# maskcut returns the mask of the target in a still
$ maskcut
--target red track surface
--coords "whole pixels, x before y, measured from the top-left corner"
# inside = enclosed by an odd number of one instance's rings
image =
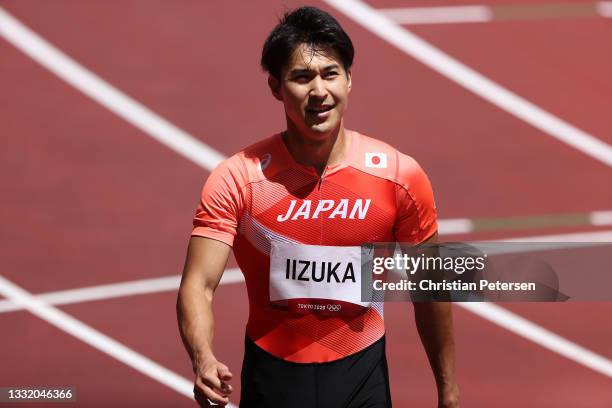
[[[450,6],[477,5],[486,5],[490,6],[497,5],[523,5],[546,4],[591,4],[594,2],[590,0],[571,0],[567,1],[551,0],[540,0],[536,2],[532,0],[515,0],[511,1],[501,0],[484,0],[480,1],[462,0],[439,0],[434,2],[423,0],[377,0],[370,3],[380,8],[423,7]]]
[[[195,203],[207,172],[159,144],[62,81],[0,39],[0,122],[4,148],[0,153],[3,165],[1,274],[32,293],[37,293],[180,273]],[[76,2],[2,1],[3,7],[73,58],[154,111],[226,155],[281,128],[283,121],[279,105],[270,97],[257,63],[261,43],[283,7],[270,0],[261,2],[125,2],[119,8],[102,1]],[[520,121],[421,65],[343,16],[338,16],[358,47],[348,126],[389,142],[417,158],[431,175],[441,218],[503,216],[591,211],[611,208],[610,169]],[[612,103],[612,54],[604,40],[612,34],[608,21],[592,20],[419,27],[411,30],[496,81],[551,112],[610,143],[612,131],[607,109]],[[462,406],[473,407],[611,407],[610,379],[457,308],[456,321],[459,377],[462,390]],[[80,406],[195,406],[186,398],[23,311],[0,314],[2,367],[0,385],[76,385]],[[189,379],[192,370],[179,339],[174,314],[175,293],[169,292],[61,306],[64,311]],[[416,333],[409,305],[391,304],[386,311],[393,398],[396,406],[434,406],[434,383]],[[506,305],[510,309],[611,359],[610,303],[588,304]],[[237,394],[247,305],[242,284],[221,286],[216,295],[216,353],[233,370]],[[512,233],[518,235],[565,232],[557,229]],[[385,2],[376,2],[376,6],[399,6]]]

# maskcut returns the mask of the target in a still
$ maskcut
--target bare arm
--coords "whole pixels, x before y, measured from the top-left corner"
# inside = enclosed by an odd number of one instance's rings
[[[435,379],[438,391],[439,407],[458,407],[459,390],[455,379],[455,350],[453,329],[452,306],[451,302],[430,302],[413,302],[416,324],[421,340],[428,357]],[[437,233],[430,238],[424,243],[437,243]]]
[[[191,360],[196,377],[195,381],[194,392],[197,401],[204,407],[209,406],[206,399],[224,405],[228,403],[228,396],[232,388],[224,382],[231,379],[232,375],[227,367],[215,359],[212,349],[212,344],[214,328],[212,305],[213,296],[223,273],[231,249],[227,244],[212,239],[193,236],[190,240],[177,301],[177,315],[181,337]]]
[[[458,388],[455,377],[455,351],[453,334],[452,311],[450,303],[428,302],[414,303],[415,320],[421,340],[426,352],[437,384],[440,407],[453,407],[458,406]]]

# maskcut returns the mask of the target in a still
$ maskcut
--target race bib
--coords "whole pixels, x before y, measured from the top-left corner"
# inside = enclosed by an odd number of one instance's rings
[[[345,312],[353,313],[362,311],[369,306],[370,302],[361,301],[361,246],[346,247],[307,245],[272,241],[271,245],[270,264],[270,300],[273,304],[286,306],[294,312],[323,312],[330,314]]]

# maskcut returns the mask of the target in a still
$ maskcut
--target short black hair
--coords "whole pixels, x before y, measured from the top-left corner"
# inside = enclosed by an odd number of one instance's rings
[[[328,13],[315,7],[302,7],[286,12],[269,35],[264,44],[261,57],[261,67],[275,78],[280,79],[281,70],[288,62],[293,51],[302,44],[308,45],[315,51],[322,51],[326,49],[334,50],[338,54],[345,69],[348,73],[352,65],[354,56],[354,48],[351,40],[335,18]]]

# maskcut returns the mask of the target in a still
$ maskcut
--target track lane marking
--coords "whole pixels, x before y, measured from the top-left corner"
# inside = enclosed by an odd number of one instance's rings
[[[472,6],[446,6],[424,7],[411,7],[391,8],[377,9],[383,14],[394,21],[399,24],[435,24],[458,23],[468,23],[489,22],[493,20],[493,13],[490,7],[482,5],[474,5]]]
[[[193,382],[170,370],[152,360],[66,313],[45,302],[0,275],[0,294],[39,318],[94,348],[117,360],[186,397],[193,400]],[[227,408],[238,408],[230,403]]]
[[[439,235],[464,234],[486,231],[497,231],[520,230],[539,228],[594,226],[603,226],[612,225],[612,211],[594,211],[589,213],[568,213],[541,215],[515,216],[503,217],[473,218],[464,218],[438,219]]]
[[[145,106],[107,82],[97,75],[80,64],[44,39],[0,7],[0,36],[44,67],[69,84],[154,139],[198,165],[210,171],[225,158],[222,154],[168,121]]]
[[[606,165],[612,168],[612,146],[546,111],[498,84],[419,37],[380,12],[360,0],[323,0],[323,1],[387,42],[445,77],[543,132]]]
[[[438,220],[438,231],[440,235],[455,234],[463,234],[470,233],[474,231],[474,224],[472,220],[467,218],[457,218],[453,219],[444,219]]]
[[[554,333],[500,306],[490,303],[468,303],[457,302],[456,305],[535,343],[547,349],[606,376],[612,377],[612,361]],[[502,240],[506,242],[568,242],[583,243],[587,240],[605,242],[612,240],[612,231],[596,231],[598,232],[528,237]],[[142,288],[147,286],[148,281],[153,282],[153,287],[145,293],[176,290],[180,281],[180,275],[163,278],[157,278],[146,280],[126,282],[126,288],[122,288],[120,284],[102,285],[97,288],[121,290],[124,296],[129,296],[130,289],[139,288],[134,294],[143,294]],[[72,298],[86,301],[82,291],[86,293],[96,293],[95,301],[101,299],[98,292],[91,287],[64,291],[60,297],[56,292],[35,296],[29,295],[31,300],[47,305],[41,298],[62,299],[62,304],[75,303],[68,301]],[[0,302],[0,313],[15,305],[11,310],[17,310],[25,308],[31,311],[28,305],[17,301],[4,291],[0,279],[0,293],[8,299]],[[240,271],[236,268],[225,271],[224,275],[229,277],[222,279],[221,284],[239,283],[243,281],[244,277]],[[159,285],[160,279],[164,280],[164,284]],[[112,295],[108,298],[118,297]]]
[[[612,225],[612,211],[595,211],[597,212],[593,212],[589,215],[590,221],[591,225],[599,226]]]
[[[155,139],[208,171],[212,171],[225,156],[159,116],[138,102],[123,93],[75,61],[24,25],[0,7],[0,35],[27,55],[76,88]],[[466,219],[439,220],[441,233],[456,234],[474,232],[474,221]],[[592,220],[593,225],[609,225],[609,215],[594,213]],[[334,0],[325,0],[333,4]],[[424,44],[436,50],[432,45]],[[406,30],[406,34],[414,35]],[[612,152],[610,158],[612,164]]]
[[[602,17],[611,18],[612,18],[612,1],[602,1],[598,2],[596,7],[598,12]]]
[[[193,398],[193,382],[186,379],[162,366],[86,324],[62,311],[46,303],[0,275],[0,294],[28,311],[43,320],[113,358],[187,397]]]
[[[457,306],[469,311],[486,320],[510,331],[566,358],[591,369],[604,375],[612,378],[612,361],[579,345],[512,312],[502,307],[492,303],[467,303],[455,303]]]
[[[504,88],[428,43],[394,22],[380,12],[357,0],[323,0],[391,44],[448,78],[499,107],[555,138],[612,167],[612,146],[560,119]],[[0,35],[31,58],[77,89],[153,138],[193,162],[210,171],[226,157],[222,154],[163,118],[88,70],[48,42],[0,7]]]
[[[36,295],[32,295],[50,305],[63,305],[131,296],[156,293],[176,290],[180,287],[181,275],[166,276],[168,277],[150,278],[138,280],[98,285],[58,291],[54,291]],[[239,268],[226,269],[219,284],[227,284],[245,281]],[[0,313],[22,310],[21,306],[9,300],[0,300]]]
[[[166,277],[149,278],[138,280],[100,285],[42,293],[34,296],[51,305],[61,305],[131,296],[178,290],[180,282],[181,275],[174,275]],[[612,242],[612,230],[607,231],[598,231],[562,234],[531,236],[497,240],[479,241],[481,243],[498,243],[503,242],[526,243],[541,242],[550,244],[549,249],[581,247],[595,243],[607,243]],[[244,277],[239,268],[225,269],[220,282],[221,285],[244,282]],[[8,299],[0,300],[0,314],[19,310],[23,308]],[[527,245],[523,248],[513,248],[505,251],[499,250],[492,252],[496,254],[526,252],[534,250],[542,250],[544,246]],[[554,244],[564,244],[559,246]]]
[[[423,24],[485,23],[496,21],[556,18],[579,18],[600,17],[607,18],[612,17],[612,2],[607,1],[588,3],[562,3],[540,4],[515,4],[493,5],[471,5],[415,7],[379,8],[377,10],[397,23],[410,25]]]

